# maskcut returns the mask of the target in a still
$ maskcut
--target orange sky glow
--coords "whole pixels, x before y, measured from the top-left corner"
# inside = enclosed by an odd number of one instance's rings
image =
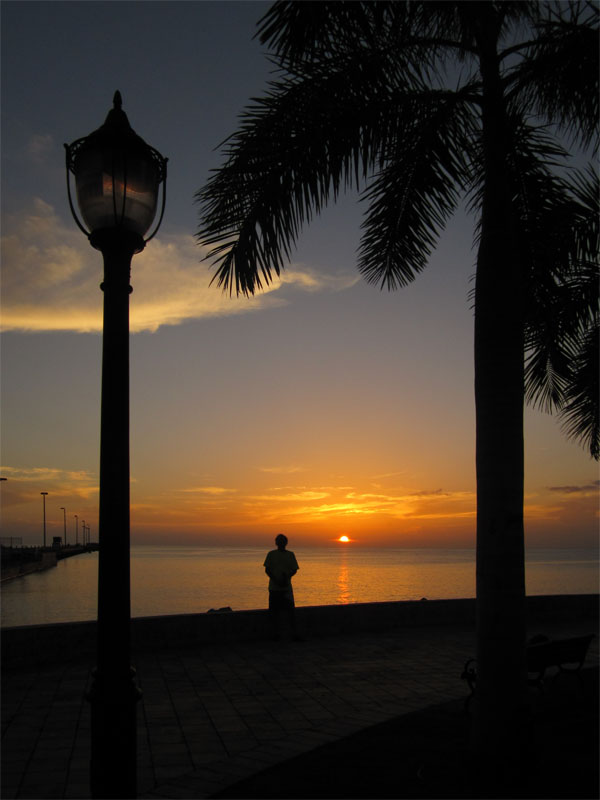
[[[38,545],[42,540],[42,495],[46,491],[47,538],[64,535],[64,506],[69,543],[75,540],[76,517],[90,525],[91,540],[97,539],[102,301],[102,259],[71,219],[65,190],[63,142],[88,134],[102,123],[118,88],[133,129],[170,159],[165,214],[159,233],[132,262],[130,315],[131,535],[132,544],[269,546],[278,532],[286,533],[293,551],[305,546],[339,546],[343,535],[352,547],[475,547],[476,511],[472,292],[476,255],[474,220],[463,206],[457,209],[417,280],[396,292],[380,291],[364,282],[356,268],[364,206],[351,190],[307,225],[280,277],[252,298],[231,296],[213,284],[205,250],[197,245],[198,209],[192,199],[222,159],[216,149],[235,130],[248,99],[264,94],[273,67],[254,34],[264,6],[250,2],[220,3],[121,3],[117,29],[101,3],[5,3],[3,47],[2,409],[1,534]],[[598,547],[598,467],[580,446],[566,439],[555,418],[530,409],[525,412],[525,495],[526,545],[540,547]],[[85,86],[72,79],[73,70],[90,77]],[[126,71],[113,53],[128,53]],[[130,37],[142,25],[145,37]]]

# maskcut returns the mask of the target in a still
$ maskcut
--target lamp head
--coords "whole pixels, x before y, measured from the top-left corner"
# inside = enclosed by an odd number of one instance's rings
[[[150,228],[156,214],[160,184],[163,183],[163,204],[159,221],[153,233],[146,241],[156,234],[164,212],[166,169],[167,159],[134,132],[122,107],[121,93],[117,91],[113,99],[113,107],[109,112],[103,125],[92,133],[65,146],[69,203],[76,223],[98,249],[103,249],[98,243],[115,232],[138,239],[136,253],[143,248],[145,235]],[[72,172],[75,180],[77,203],[86,228],[79,220],[72,203],[69,178]]]

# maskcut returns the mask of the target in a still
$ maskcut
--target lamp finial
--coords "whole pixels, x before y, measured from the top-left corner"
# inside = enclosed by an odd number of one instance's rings
[[[113,102],[114,108],[120,110],[122,106],[122,97],[120,91],[117,90],[114,95]]]

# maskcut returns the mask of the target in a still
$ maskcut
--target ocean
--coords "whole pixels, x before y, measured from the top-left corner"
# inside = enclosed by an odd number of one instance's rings
[[[293,581],[296,605],[304,606],[402,600],[467,598],[475,596],[475,552],[471,549],[432,549],[360,548],[349,544],[332,547],[295,549],[300,568]],[[132,616],[148,616],[203,612],[229,606],[234,610],[267,608],[267,578],[262,567],[267,550],[254,547],[214,547],[132,546],[131,551],[131,598]],[[3,627],[96,619],[97,552],[64,559],[54,568],[10,581],[1,586],[1,623]],[[526,555],[526,588],[529,595],[597,593],[599,588],[598,558],[596,550],[531,550]]]

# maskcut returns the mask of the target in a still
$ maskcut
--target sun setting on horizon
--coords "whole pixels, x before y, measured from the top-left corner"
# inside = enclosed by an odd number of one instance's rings
[[[249,98],[261,95],[273,68],[253,36],[262,10],[257,3],[122,3],[117,31],[102,3],[63,3],[12,3],[2,5],[4,82],[2,277],[2,536],[31,547],[56,537],[75,543],[84,519],[94,541],[98,535],[100,385],[102,357],[102,258],[76,226],[68,208],[62,144],[95,129],[105,117],[118,87],[132,126],[170,158],[165,214],[158,234],[132,262],[130,310],[130,383],[131,543],[135,546],[268,547],[280,531],[288,535],[292,551],[330,547],[336,559],[350,562],[368,548],[475,548],[476,532],[475,424],[471,284],[473,272],[473,218],[459,205],[418,279],[396,292],[381,291],[364,280],[357,267],[364,209],[354,188],[305,225],[283,272],[251,298],[221,291],[196,237],[199,207],[192,199],[219,162],[215,149],[229,136]],[[526,547],[597,548],[599,474],[587,451],[565,437],[556,418],[527,407],[525,497]],[[79,47],[91,32],[113,48]],[[72,81],[72,69],[95,77],[87,88]],[[157,61],[153,54],[168,47],[178,56]],[[129,52],[126,73],[112,52]],[[128,32],[142,24],[145,36],[134,41]],[[152,84],[151,96],[137,89]]]

